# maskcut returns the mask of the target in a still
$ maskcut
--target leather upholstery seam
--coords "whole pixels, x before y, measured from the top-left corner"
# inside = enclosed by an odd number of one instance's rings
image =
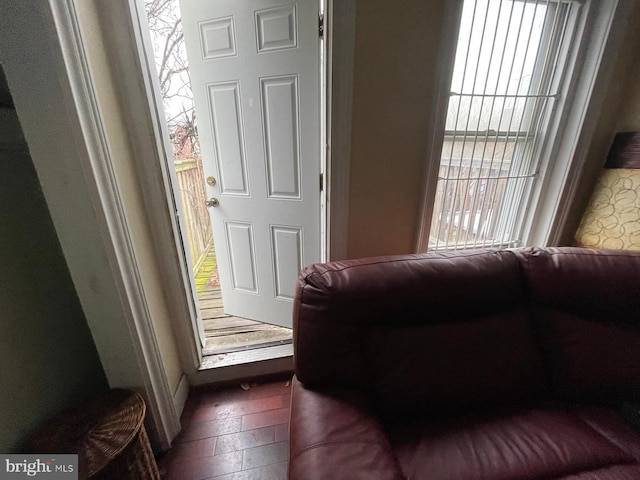
[[[309,284],[307,283],[305,278],[304,286],[303,284],[299,295],[299,301],[297,305],[298,312],[297,313],[297,318],[300,319],[300,313],[302,309],[304,293],[306,288]],[[292,324],[292,328],[294,335],[295,333],[295,338],[292,338],[293,344],[296,350],[299,343],[300,327],[294,329]],[[295,358],[295,351],[294,352],[294,370],[297,370],[296,366],[297,362]],[[292,313],[295,317],[296,314],[293,311]]]
[[[612,257],[621,257],[628,258],[637,256],[619,253],[621,254],[613,253],[608,253],[604,254],[600,251],[595,251],[591,249],[585,249],[586,251],[575,251],[567,252],[568,251],[559,252],[547,251],[543,252],[551,256],[576,256],[601,257],[605,258]]]
[[[292,456],[290,460],[291,462],[300,456],[310,451],[324,446],[342,444],[367,444],[383,446],[379,442],[367,441],[353,441],[347,440],[349,441],[330,441],[317,443],[306,447],[298,452]]]
[[[360,263],[352,265],[348,265],[337,269],[326,270],[322,272],[316,271],[306,274],[303,278],[306,283],[308,279],[315,275],[323,276],[326,274],[336,273],[355,268],[359,268],[374,265],[388,264],[402,262],[412,262],[428,260],[433,260],[440,259],[437,257],[433,258],[419,257],[414,258],[385,259],[369,263],[363,264]],[[488,253],[497,253],[508,252],[513,254],[513,252],[506,250],[484,250],[476,253],[466,253],[463,258],[469,258],[484,255]],[[447,260],[443,256],[442,260]]]
[[[639,464],[638,460],[635,457],[632,453],[623,449],[619,442],[614,442],[611,437],[607,435],[601,431],[582,417],[576,414],[574,414],[583,424],[598,435],[605,440],[612,446],[627,456],[631,458],[631,463],[635,464]]]

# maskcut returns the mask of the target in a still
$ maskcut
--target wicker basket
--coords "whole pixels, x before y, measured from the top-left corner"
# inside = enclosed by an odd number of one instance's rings
[[[79,479],[89,478],[104,480],[126,479],[137,480],[159,480],[160,477],[144,426],[145,404],[140,394],[129,390],[115,389],[100,396],[88,400],[54,417],[34,433],[27,443],[27,450],[37,453],[77,453],[79,464]]]

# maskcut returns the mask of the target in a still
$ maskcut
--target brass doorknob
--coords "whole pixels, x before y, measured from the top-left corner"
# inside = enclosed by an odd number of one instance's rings
[[[206,201],[206,206],[209,207],[218,207],[219,205],[219,200],[216,198],[212,197],[212,198]]]

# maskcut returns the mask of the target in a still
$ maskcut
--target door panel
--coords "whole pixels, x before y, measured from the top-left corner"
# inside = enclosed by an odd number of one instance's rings
[[[268,79],[261,79],[261,100],[264,118],[265,151],[267,164],[267,179],[269,183],[268,193],[269,197],[289,198],[300,199],[300,177],[298,132],[300,127],[298,119],[298,89],[296,76],[288,76]]]
[[[226,222],[227,232],[227,249],[231,262],[230,262],[233,286],[235,290],[242,291],[249,293],[258,293],[257,271],[254,244],[253,225],[248,223]]]
[[[215,150],[215,157],[225,161],[218,161],[219,179],[221,183],[222,193],[232,195],[248,195],[246,167],[246,157],[244,151],[244,143],[243,124],[240,107],[239,86],[238,81],[208,85],[208,103],[211,114],[211,126]],[[209,162],[206,156],[204,161]]]
[[[302,267],[302,232],[300,228],[295,228],[283,226],[271,226],[272,237],[271,241],[272,249],[273,263],[275,271],[274,274],[276,289],[275,293],[277,298],[292,300],[294,295],[294,290],[295,284],[290,281],[292,277],[296,276]]]
[[[262,53],[271,51],[297,47],[297,37],[296,33],[297,29],[296,8],[295,4],[269,8],[256,12],[257,40],[258,52]]]
[[[225,313],[290,327],[293,292],[299,270],[304,264],[320,261],[320,108],[318,14],[318,0],[181,0],[182,17],[195,101],[205,176],[213,176],[217,181],[214,186],[207,186],[208,195],[219,199],[219,206],[210,209]]]

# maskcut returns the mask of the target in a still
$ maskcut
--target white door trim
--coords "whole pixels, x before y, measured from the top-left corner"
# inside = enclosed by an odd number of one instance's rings
[[[163,119],[159,118],[157,105],[162,105],[157,89],[151,88],[157,80],[153,68],[153,59],[147,59],[145,45],[151,40],[143,33],[146,17],[143,2],[135,0],[124,0],[127,4],[134,23],[131,34],[135,40],[135,55],[138,62],[138,72],[129,72],[129,78],[121,80],[122,92],[126,93],[133,77],[137,74],[144,84],[147,97],[145,106],[140,108],[148,115],[153,126],[155,150],[147,149],[138,152],[142,157],[151,155],[155,156],[155,160],[140,162],[140,175],[145,191],[144,200],[149,200],[148,211],[153,235],[158,238],[171,237],[172,244],[158,247],[165,254],[166,261],[160,266],[166,279],[176,283],[167,290],[168,302],[178,310],[176,318],[190,318],[191,324],[179,322],[176,340],[185,372],[191,377],[196,373],[202,359],[201,348],[193,342],[198,333],[194,324],[196,313],[188,300],[190,293],[185,288],[189,281],[190,272],[182,256],[175,250],[179,243],[175,219],[160,211],[158,207],[170,204],[173,200],[163,193],[168,191],[170,168],[167,160],[170,150],[164,143],[168,135],[162,130],[167,128]],[[330,260],[346,258],[347,245],[352,92],[353,74],[353,55],[355,39],[355,0],[328,0],[326,9],[339,19],[337,23],[332,20],[331,13],[325,14],[325,30],[339,48],[331,48],[340,53],[327,56],[327,65],[334,64],[333,75],[327,73],[327,81],[333,85],[333,95],[337,95],[340,101],[334,101],[327,114],[330,119],[334,148],[327,151],[327,164],[330,171],[326,183],[329,194],[327,235],[331,235]],[[141,139],[142,130],[136,121],[128,126],[133,130],[132,135]],[[134,111],[141,100],[129,94],[130,111]],[[121,48],[117,51],[126,53],[129,49]],[[103,8],[112,8],[107,3]],[[330,5],[337,4],[332,11]],[[128,37],[123,42],[131,42]],[[113,17],[118,17],[115,11]],[[116,18],[116,22],[123,20]]]
[[[444,22],[442,26],[439,57],[437,63],[438,72],[436,76],[437,80],[437,92],[434,98],[434,105],[429,108],[430,115],[428,124],[429,128],[423,176],[422,204],[419,211],[418,228],[415,244],[415,252],[426,252],[428,247],[432,216],[437,186],[445,127],[446,114],[450,96],[450,87],[454,66],[457,41],[463,4],[462,0],[453,2],[445,2]]]
[[[325,37],[328,41],[326,64],[327,98],[333,99],[327,109],[327,177],[326,181],[328,260],[337,260],[347,258],[347,246],[349,207],[349,180],[353,86],[353,74],[355,39],[355,22],[356,0],[327,0],[325,16]],[[159,146],[158,157],[164,160],[156,162],[143,162],[142,168],[147,168],[147,172],[141,172],[142,179],[149,184],[145,198],[150,198],[160,190],[158,183],[152,180],[158,174],[152,170],[160,165],[166,178],[170,169],[166,160],[168,149],[160,146],[168,136],[161,131],[166,128],[164,120],[158,117],[156,105],[162,104],[157,94],[153,97],[152,84],[157,81],[154,73],[150,68],[152,60],[145,57],[145,43],[150,41],[142,32],[146,19],[143,4],[135,0],[126,0],[136,24],[133,28],[136,40],[136,54],[140,64],[140,74],[143,78],[149,99],[147,105],[154,127],[156,142]],[[184,328],[176,335],[177,345],[181,352],[186,371],[191,377],[195,374],[202,358],[201,349],[194,350],[195,327],[190,327],[182,321]],[[181,256],[174,253],[173,264],[180,263],[179,275],[175,267],[165,272],[166,278],[180,279],[182,289],[177,286],[169,290],[169,304],[181,306],[183,311],[191,306],[185,304],[185,296],[182,292],[190,274]],[[168,225],[165,217],[156,214],[152,207],[149,212],[155,236],[162,236],[169,225],[177,238],[176,224]],[[196,314],[192,310],[189,316],[193,323]],[[164,269],[173,265],[163,264]],[[162,185],[163,191],[168,187]]]
[[[631,4],[630,0],[612,0],[608,2],[592,2],[587,7],[591,9],[584,36],[581,41],[577,70],[582,69],[580,74],[575,75],[570,88],[569,104],[562,119],[558,119],[557,141],[547,158],[561,160],[544,167],[551,169],[550,174],[540,172],[544,179],[536,188],[532,205],[536,205],[534,212],[528,214],[523,242],[524,246],[563,245],[570,244],[581,214],[580,200],[592,189],[595,178],[594,170],[600,168],[607,151],[593,151],[593,137],[599,121],[602,105],[625,28]],[[427,251],[430,226],[435,196],[451,77],[455,54],[460,13],[455,11],[461,9],[462,2],[447,2],[446,23],[450,26],[444,28],[441,44],[451,46],[441,52],[437,107],[432,109],[433,114],[423,182],[423,198],[419,230],[416,241],[416,252]]]
[[[180,428],[179,419],[160,353],[126,219],[111,163],[110,154],[84,51],[73,0],[42,1],[38,0],[24,0],[7,4],[3,11],[12,20],[0,30],[0,61],[3,65],[29,149],[75,288],[110,386],[141,389],[148,402],[150,435],[159,449],[167,449]]]
[[[23,85],[12,85],[17,107],[52,216],[107,377],[111,386],[144,386],[152,421],[160,448],[167,448],[179,430],[178,406],[173,404],[174,392],[170,391],[150,315],[138,265],[104,133],[103,122],[94,94],[91,73],[86,60],[75,9],[75,0],[55,0],[43,3],[38,0],[26,0],[9,7],[14,17],[33,27],[23,34],[34,33],[28,51],[11,52],[5,73],[17,82],[31,75],[34,80]],[[185,291],[184,276],[189,274],[175,244],[175,218],[165,191],[167,176],[159,166],[165,146],[159,141],[162,123],[157,117],[149,87],[152,77],[145,63],[139,26],[130,22],[139,20],[139,10],[135,0],[102,4],[103,9],[115,9],[113,23],[120,23],[119,28],[108,41],[130,46],[114,49],[117,53],[114,69],[122,95],[126,96],[133,117],[128,125],[132,137],[150,141],[157,147],[149,149],[149,143],[132,146],[140,156],[142,186],[152,232],[158,243],[152,246],[167,256],[161,265],[166,281],[182,288],[172,289],[168,303],[181,316],[194,318]],[[101,255],[109,260],[109,270],[103,278],[112,282],[120,301],[118,306],[108,298],[97,297],[88,283],[86,259],[75,259],[74,254],[96,235],[101,240],[88,250],[96,265]],[[54,137],[38,130],[40,109],[26,110],[20,105],[56,101],[64,106],[66,115],[54,129],[65,134]],[[202,357],[188,322],[175,322],[182,325],[176,335],[185,373],[197,372]],[[62,178],[51,175],[52,163],[58,151],[65,151],[66,165],[73,170],[75,166],[84,173],[84,182],[65,192]],[[84,238],[76,235],[74,206],[83,201],[83,195],[89,195],[96,216],[82,227],[91,230]],[[7,51],[22,44],[16,40],[19,24],[2,34],[10,39]],[[113,325],[105,327],[106,310],[120,308],[122,318],[109,319]],[[38,79],[46,71],[52,87],[46,92]],[[137,97],[130,92],[142,86],[146,89],[146,95]],[[19,55],[33,55],[25,66],[20,65]],[[342,197],[347,199],[348,181],[342,190]],[[120,332],[117,343],[111,335],[115,330]],[[129,18],[122,14],[122,8],[129,8]],[[341,235],[346,241],[346,222]],[[137,61],[136,69],[131,68],[131,60]],[[343,165],[348,172],[348,156]],[[340,235],[339,226],[331,230]],[[73,198],[76,189],[81,196]],[[100,301],[109,302],[101,307]]]
[[[118,81],[121,86],[121,94],[126,95],[132,115],[128,127],[134,138],[143,138],[147,142],[135,145],[136,155],[140,160],[136,165],[140,182],[144,192],[145,207],[154,239],[163,261],[158,265],[167,284],[166,292],[168,303],[175,317],[176,342],[185,374],[192,375],[199,369],[202,359],[202,346],[199,340],[198,326],[199,314],[192,288],[192,272],[187,260],[188,252],[181,248],[188,248],[188,242],[182,240],[179,228],[180,200],[172,195],[172,185],[176,184],[172,161],[168,130],[163,113],[162,101],[153,59],[147,56],[147,52],[152,52],[151,41],[148,29],[144,2],[135,0],[124,0],[128,8],[127,18],[118,19],[115,10],[111,16],[118,21],[134,22],[129,26],[129,35],[116,36],[114,40],[122,42],[122,48],[115,49],[121,54],[119,59],[124,65],[129,61],[128,54],[133,53],[136,65],[128,65],[132,69],[121,73]],[[140,78],[141,86],[131,82],[131,78]],[[129,48],[133,42],[135,49]],[[104,8],[112,8],[106,4]]]
[[[355,0],[328,0],[325,17],[326,38],[335,39],[328,46],[327,66],[334,65],[327,72],[327,85],[333,89],[327,92],[328,98],[337,97],[332,102],[327,113],[333,147],[327,151],[328,178],[326,184],[329,197],[327,235],[331,236],[328,260],[346,259],[347,253],[350,149],[351,139],[351,117],[355,36]],[[157,106],[162,102],[151,87],[157,80],[154,72],[150,67],[152,60],[145,57],[145,44],[150,41],[142,32],[146,19],[143,3],[135,0],[126,0],[135,24],[132,30],[135,37],[136,54],[140,67],[139,74],[144,82],[148,100],[145,108],[151,118],[154,130],[157,155],[161,160],[141,162],[141,180],[146,183],[145,199],[150,199],[149,213],[154,236],[160,237],[165,236],[168,228],[177,239],[176,223],[169,224],[166,217],[158,212],[158,204],[172,201],[167,196],[160,198],[159,191],[166,191],[168,183],[163,185],[158,183],[158,169],[162,169],[166,182],[170,171],[167,161],[169,149],[163,144],[168,135],[163,135],[164,119],[159,118]],[[189,317],[194,322],[196,312],[186,313],[191,307],[186,300],[188,294],[183,294],[184,286],[188,284],[190,273],[181,255],[176,255],[174,247],[170,256],[165,257],[168,261],[161,266],[167,279],[177,280],[182,285],[176,285],[167,292],[169,304],[181,308],[183,313],[179,318]],[[200,346],[194,346],[195,326],[190,326],[185,322],[181,322],[181,330],[175,335],[186,373],[193,377],[202,359]],[[138,128],[134,122],[129,128]],[[150,154],[141,150],[140,155]],[[133,133],[139,138],[140,134]]]
[[[598,171],[602,168],[610,143],[594,146],[593,141],[601,114],[604,98],[609,87],[616,60],[616,55],[622,42],[632,3],[630,0],[612,0],[608,2],[592,2],[577,58],[577,73],[568,89],[571,94],[567,100],[568,104],[566,116],[559,120],[558,141],[548,157],[567,160],[554,162],[546,167],[551,171],[543,176],[544,180],[534,194],[535,211],[529,217],[529,223],[524,230],[530,233],[524,237],[524,245],[541,246],[571,245],[585,206],[579,201],[592,191]]]
[[[66,0],[50,3],[68,76],[63,80],[68,80],[81,130],[75,136],[81,136],[87,149],[87,157],[80,157],[87,180],[94,207],[98,212],[98,221],[113,259],[112,265],[133,347],[138,361],[138,369],[143,380],[148,405],[161,448],[168,448],[180,429],[179,417],[173,402],[173,393],[170,388],[157,342],[137,259],[133,246],[120,192],[115,177],[112,155],[109,150],[102,118],[95,95],[91,73],[86,57],[75,9],[75,0]],[[102,354],[101,361],[109,378],[109,354]],[[108,378],[111,385],[117,385],[120,379]],[[100,339],[97,343],[108,342],[110,339]]]
[[[147,306],[134,252],[130,241],[126,217],[121,204],[101,126],[102,119],[93,97],[91,75],[85,60],[79,26],[73,13],[76,0],[57,0],[51,3],[58,22],[60,48],[68,62],[67,71],[57,76],[64,80],[67,74],[78,112],[83,109],[82,127],[88,138],[78,132],[72,132],[82,137],[82,142],[92,142],[93,154],[82,159],[88,188],[100,209],[98,221],[104,237],[111,240],[114,276],[120,277],[119,290],[127,300],[125,307],[130,313],[126,319],[136,351],[150,402],[150,409],[161,437],[161,444],[165,449],[180,428],[166,380]],[[118,55],[116,72],[121,94],[126,96],[133,117],[128,125],[132,138],[151,140],[157,148],[149,149],[149,144],[138,145],[140,175],[152,233],[159,243],[153,246],[166,255],[161,267],[166,280],[179,288],[168,288],[168,304],[179,312],[178,318],[196,318],[187,298],[185,277],[190,274],[175,244],[176,223],[166,191],[168,176],[161,166],[163,157],[167,151],[162,139],[163,120],[158,119],[155,98],[150,87],[155,78],[150,71],[142,47],[145,41],[139,23],[143,7],[135,0],[122,0],[129,10],[129,18],[124,17],[116,4],[102,5],[103,9],[114,9],[113,23],[120,23],[125,34],[115,32],[109,40],[135,46],[135,52],[128,48],[116,48]],[[347,212],[340,222],[335,214],[330,220],[330,234],[341,241],[332,243],[346,253],[348,184],[353,52],[353,40],[344,45],[345,69],[333,68],[341,74],[333,77],[333,91],[343,91],[345,100],[332,109],[333,126],[332,131],[340,130],[344,147],[331,156],[332,172],[329,181],[334,212]],[[201,355],[193,330],[187,322],[178,322],[176,338],[184,370],[188,374],[194,374],[200,365]],[[347,21],[341,23],[345,37],[353,39],[355,30],[355,0],[346,0],[344,7],[349,13]],[[109,353],[100,352],[104,367],[109,376]],[[141,82],[147,94],[142,98],[131,93],[134,88],[140,88]],[[95,338],[101,349],[109,348],[109,338]],[[131,70],[131,55],[137,61],[136,70]],[[111,384],[117,384],[117,379],[109,378]]]
[[[189,281],[190,272],[182,255],[178,254],[175,246],[179,244],[176,219],[158,207],[172,204],[173,200],[163,192],[168,191],[171,172],[168,161],[170,149],[164,142],[168,136],[164,119],[159,117],[159,88],[151,88],[157,81],[153,67],[153,59],[147,58],[145,53],[152,50],[143,48],[151,42],[143,27],[147,23],[143,2],[135,0],[124,0],[127,4],[134,24],[131,29],[136,49],[134,53],[138,64],[137,71],[128,73],[128,78],[120,77],[120,82],[123,94],[127,93],[132,80],[137,74],[144,84],[146,95],[145,104],[135,95],[128,94],[130,112],[142,110],[141,114],[146,114],[153,126],[153,140],[155,148],[143,148],[136,154],[145,159],[138,165],[145,195],[152,232],[155,238],[170,238],[171,242],[158,246],[166,261],[159,265],[166,280],[175,282],[167,289],[168,303],[176,309],[176,318],[189,318],[192,322],[176,322],[176,340],[185,372],[191,377],[197,372],[202,358],[200,346],[194,342],[197,332],[195,324],[196,313],[189,301],[190,292],[185,287]],[[331,14],[325,15],[325,31],[338,47],[331,49],[339,53],[327,57],[327,65],[334,65],[332,77],[327,71],[327,82],[333,84],[333,95],[337,95],[340,101],[334,100],[327,114],[332,126],[334,149],[327,152],[330,172],[327,179],[327,191],[330,195],[328,206],[329,215],[327,229],[331,237],[330,260],[346,258],[348,221],[349,178],[353,68],[353,55],[355,39],[355,0],[327,0],[327,13],[335,2],[333,17],[340,19],[337,23],[332,20]],[[148,128],[135,121],[128,125],[135,138],[142,138]],[[131,42],[127,35],[114,35],[114,41]],[[118,51],[125,55],[130,50],[122,46]],[[122,21],[114,11],[114,23]],[[113,8],[107,4],[102,8]]]
[[[327,125],[326,151],[327,175],[325,202],[327,213],[327,261],[340,260],[348,258],[349,191],[351,150],[351,128],[352,118],[356,4],[356,0],[328,0],[325,11],[326,66],[326,95],[329,100],[326,105]]]

